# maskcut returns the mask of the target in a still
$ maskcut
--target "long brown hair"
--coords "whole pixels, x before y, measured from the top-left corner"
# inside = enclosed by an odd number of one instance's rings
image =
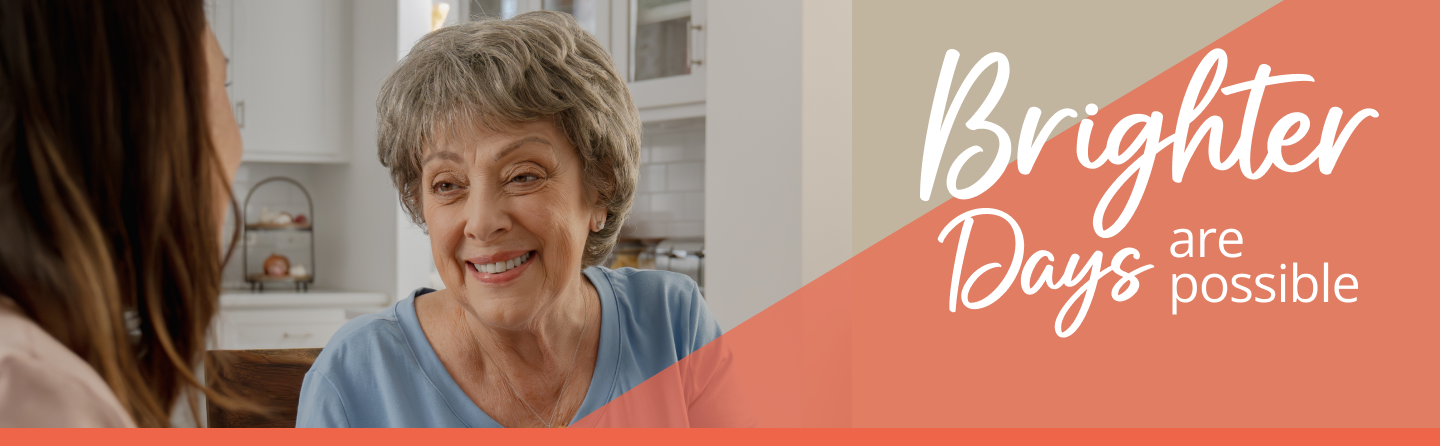
[[[87,362],[101,375],[139,426],[168,426],[170,409],[184,395],[195,409],[195,393],[185,389],[204,389],[193,372],[217,308],[223,266],[215,189],[223,170],[211,139],[207,118],[206,24],[201,0],[0,0],[0,293],[13,299],[26,315]]]

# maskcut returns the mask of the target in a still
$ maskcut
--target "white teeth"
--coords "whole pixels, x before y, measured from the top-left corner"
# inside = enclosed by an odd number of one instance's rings
[[[527,252],[521,256],[507,261],[493,263],[481,265],[474,265],[477,271],[485,273],[494,274],[504,272],[514,268],[526,262],[531,254]]]

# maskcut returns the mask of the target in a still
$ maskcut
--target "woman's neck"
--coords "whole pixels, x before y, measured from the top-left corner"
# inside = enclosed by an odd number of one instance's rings
[[[597,290],[585,279],[576,281],[567,291],[559,293],[527,320],[515,326],[505,326],[488,322],[469,309],[474,307],[466,305],[458,309],[458,315],[484,355],[482,367],[496,366],[514,378],[514,374],[541,371],[553,372],[570,369],[581,339],[594,320],[598,321],[599,304]]]
[[[421,326],[444,366],[469,398],[496,421],[506,426],[537,426],[571,419],[584,401],[593,375],[599,344],[602,305],[597,290],[582,276],[567,286],[570,291],[534,297],[547,300],[546,308],[525,309],[531,317],[513,324],[498,324],[493,322],[507,320],[504,314],[475,312],[475,305],[485,310],[481,302],[467,302],[462,289],[448,289],[417,299],[415,305]]]

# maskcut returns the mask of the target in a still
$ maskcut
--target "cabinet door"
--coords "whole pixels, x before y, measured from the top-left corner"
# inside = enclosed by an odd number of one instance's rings
[[[623,60],[628,62],[626,68],[631,91],[638,108],[671,107],[704,102],[705,85],[705,0],[627,0],[625,6],[627,19],[628,41]],[[622,60],[616,51],[617,61]]]
[[[581,28],[593,35],[608,52],[611,48],[610,34],[612,6],[610,0],[531,0],[533,9],[563,12],[573,16]],[[615,0],[624,2],[628,0]]]
[[[231,99],[233,108],[235,95],[232,88],[234,77],[232,58],[233,52],[233,29],[234,17],[233,12],[234,0],[206,0],[205,5],[209,24],[227,61],[226,68],[226,80],[227,94]]]
[[[216,321],[219,349],[239,350],[254,349],[323,348],[329,340],[347,321],[345,310],[338,308],[316,308],[310,309],[279,308],[269,309],[222,310]]]
[[[296,162],[345,162],[334,123],[338,121],[334,115],[343,111],[334,106],[333,88],[327,88],[342,75],[329,66],[336,55],[331,32],[336,20],[332,2],[324,0],[246,0],[233,2],[234,21],[231,64],[233,68],[232,97],[245,148],[245,161]]]

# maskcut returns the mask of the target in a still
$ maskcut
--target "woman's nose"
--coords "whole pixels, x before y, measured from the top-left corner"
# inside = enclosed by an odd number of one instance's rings
[[[472,193],[468,198],[466,207],[467,219],[465,230],[465,234],[467,238],[484,242],[493,241],[510,229],[512,222],[504,207],[503,200],[496,198],[491,192]]]

